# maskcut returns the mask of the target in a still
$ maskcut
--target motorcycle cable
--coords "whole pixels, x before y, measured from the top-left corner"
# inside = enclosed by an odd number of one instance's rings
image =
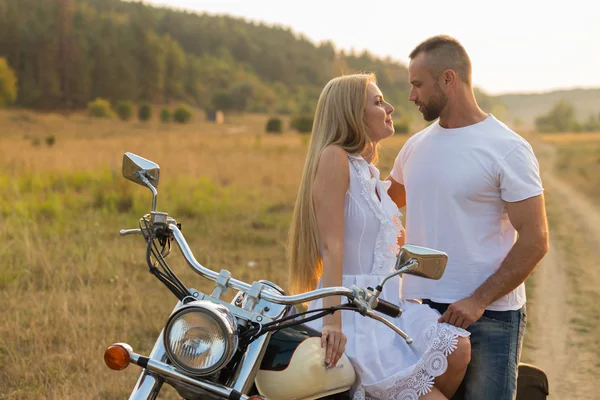
[[[154,241],[153,246],[153,255],[164,271],[164,275],[168,277],[171,282],[179,287],[182,292],[189,293],[186,288],[184,284],[180,281],[170,268],[166,262],[165,258],[170,252],[171,247],[170,243],[171,243],[170,239],[159,239],[159,244],[160,242],[163,248],[159,251]],[[164,251],[166,247],[167,251]]]
[[[168,231],[166,232],[161,229],[156,231],[157,235],[155,236],[163,248],[159,251],[155,243],[153,241],[153,254],[155,258],[160,264],[163,270],[164,270],[163,274],[166,275],[173,284],[177,285],[180,290],[185,293],[189,293],[185,286],[177,277],[172,271],[166,262],[165,257],[169,255],[171,251],[171,244],[170,235]],[[147,230],[145,231],[152,232],[147,228],[149,228],[148,221],[143,219]],[[150,240],[150,235],[148,235],[147,240]]]
[[[349,310],[358,312],[358,310],[353,304],[347,303],[338,306],[316,309],[296,314],[265,324],[260,324],[257,328],[256,326],[248,329],[240,334],[240,339],[245,340],[249,344],[262,335],[268,332],[275,332],[279,330],[304,324],[323,317],[329,314],[332,314],[339,310]],[[318,313],[309,317],[299,320],[296,319],[302,315]],[[293,321],[284,324],[282,323],[291,320]]]
[[[161,241],[161,238],[157,238],[153,232],[147,238],[147,243],[146,260],[149,267],[149,272],[153,274],[162,283],[181,301],[185,298],[190,297],[191,294],[179,279],[174,274],[164,259],[163,254],[167,242],[169,242],[169,251],[170,249],[170,240],[163,241],[163,251],[160,251],[157,246],[155,240]],[[164,272],[157,268],[157,263],[164,271]],[[155,261],[152,260],[152,256],[154,256]],[[147,227],[147,221],[144,221]],[[165,233],[161,233],[161,235],[166,235]]]

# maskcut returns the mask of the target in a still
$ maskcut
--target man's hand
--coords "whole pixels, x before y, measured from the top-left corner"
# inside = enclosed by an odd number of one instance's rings
[[[327,347],[326,352],[325,366],[330,367],[334,367],[342,356],[344,352],[347,340],[346,336],[342,332],[340,327],[335,325],[324,325],[322,329],[321,343],[322,347]]]
[[[487,305],[472,297],[468,297],[451,304],[443,315],[438,320],[438,322],[446,322],[452,325],[465,329],[480,318],[483,314],[487,306]]]

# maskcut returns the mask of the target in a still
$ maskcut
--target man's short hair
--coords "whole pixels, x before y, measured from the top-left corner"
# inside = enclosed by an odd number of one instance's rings
[[[466,51],[459,41],[447,35],[438,35],[429,38],[422,42],[410,53],[409,57],[411,60],[421,53],[425,53],[428,67],[432,76],[436,78],[447,69],[452,69],[461,80],[470,85],[472,80],[471,65],[471,61]]]

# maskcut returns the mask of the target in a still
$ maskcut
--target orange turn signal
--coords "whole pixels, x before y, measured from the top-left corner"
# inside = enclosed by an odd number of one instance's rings
[[[130,356],[128,350],[124,346],[117,344],[113,344],[106,349],[104,356],[104,360],[106,364],[110,369],[117,370],[123,370],[129,365],[130,361]]]

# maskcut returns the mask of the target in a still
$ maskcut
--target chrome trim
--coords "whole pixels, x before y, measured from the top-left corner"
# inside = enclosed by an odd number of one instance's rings
[[[272,333],[268,332],[258,338],[249,345],[236,370],[234,376],[226,383],[241,393],[246,394],[249,392],[253,385],[263,358],[268,346]]]
[[[128,400],[152,400],[156,399],[161,389],[164,382],[164,379],[151,373],[144,369],[141,374]]]
[[[227,291],[228,287],[228,283],[231,278],[231,273],[226,270],[221,270],[221,271],[216,281],[216,285],[213,292],[210,296],[220,300],[223,294]]]
[[[145,369],[143,369],[133,390],[128,400],[152,400],[156,398],[159,393],[164,382],[164,379]],[[149,358],[163,362],[167,362],[167,357],[163,339],[164,329],[162,329],[150,353]],[[172,312],[173,313],[182,306],[182,302],[180,300],[175,306]],[[131,347],[128,345],[130,354],[132,353]]]
[[[148,359],[132,351],[129,351],[131,362],[136,365],[145,364],[146,360],[147,360],[146,369],[163,377],[170,378],[177,381],[186,383],[196,388],[207,391],[212,394],[220,396],[225,399],[229,399],[234,391],[235,390],[219,384],[198,380],[179,372],[172,366],[162,362],[151,359]],[[248,400],[250,397],[243,394],[238,398],[244,400]]]
[[[141,180],[151,191],[153,196],[152,197],[152,211],[156,211],[157,197],[158,193],[157,190],[148,179],[144,173],[140,172],[138,172],[138,176]]]
[[[383,287],[386,282],[393,277],[403,273],[409,269],[416,265],[418,265],[418,261],[415,259],[410,259],[406,262],[407,263],[402,265],[396,270],[389,275],[385,277],[379,286]]]
[[[224,306],[235,316],[241,319],[258,323],[263,323],[270,322],[273,320],[267,316],[264,316],[257,312],[252,312],[245,310],[242,308],[238,308],[235,304],[231,304],[219,299],[200,293],[196,299],[197,300],[206,300],[216,304],[219,304]],[[238,325],[240,322],[238,320]]]

